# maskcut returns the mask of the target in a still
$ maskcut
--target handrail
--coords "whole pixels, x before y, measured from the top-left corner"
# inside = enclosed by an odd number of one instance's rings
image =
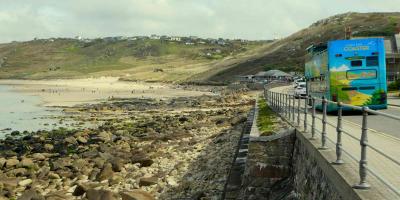
[[[310,125],[312,137],[309,139],[315,139],[315,132],[320,132],[322,146],[319,149],[327,149],[326,140],[336,145],[336,150],[337,160],[332,163],[339,164],[345,163],[341,158],[342,152],[349,155],[349,156],[360,164],[359,172],[360,176],[360,182],[353,187],[356,189],[367,189],[371,186],[366,182],[367,173],[369,172],[376,177],[395,193],[400,196],[400,192],[390,183],[375,172],[367,167],[367,149],[370,149],[387,159],[396,166],[400,166],[400,161],[389,155],[379,148],[368,144],[367,133],[368,135],[368,125],[367,127],[368,114],[380,115],[392,119],[400,121],[400,116],[397,116],[386,113],[373,110],[365,106],[362,107],[329,100],[325,98],[306,97],[303,105],[301,105],[303,101],[295,100],[296,96],[292,94],[276,92],[266,89],[264,93],[268,103],[275,112],[279,113],[281,117],[285,118],[293,125],[300,128],[301,124],[300,122],[303,121],[303,131],[308,132],[307,126]],[[342,108],[350,108],[354,110],[362,111],[361,137],[359,139],[342,128]],[[356,141],[360,142],[361,155],[359,160],[342,148],[341,137],[342,132],[343,133]],[[327,119],[327,105],[336,105],[338,109],[338,115],[336,124]],[[333,128],[336,128],[337,134],[337,139],[336,143],[327,136],[327,132],[326,125]],[[322,103],[322,116],[321,118],[315,114],[316,102]],[[322,121],[322,130],[317,130],[315,126],[316,118],[321,123]],[[306,102],[311,102],[311,110],[314,111],[309,114],[308,111],[309,107]],[[311,125],[307,119],[307,115],[311,115]],[[301,115],[305,115],[302,119]]]

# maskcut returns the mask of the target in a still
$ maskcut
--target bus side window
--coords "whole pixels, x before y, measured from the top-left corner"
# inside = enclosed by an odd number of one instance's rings
[[[378,56],[367,56],[366,59],[366,66],[368,67],[375,66],[379,66],[379,61]]]
[[[362,60],[354,60],[352,61],[351,62],[351,66],[354,67],[361,67],[362,65]]]

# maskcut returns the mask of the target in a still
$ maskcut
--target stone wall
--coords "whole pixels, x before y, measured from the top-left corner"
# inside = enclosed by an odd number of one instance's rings
[[[263,136],[255,137],[250,134],[251,131],[250,124],[255,121],[254,113],[250,113],[241,141],[238,146],[238,152],[236,157],[233,162],[230,176],[227,183],[225,199],[255,199],[260,200],[265,199],[300,200],[322,200],[361,199],[349,184],[348,185],[328,161],[324,158],[316,147],[300,132],[295,129],[283,130],[271,136]]]
[[[292,176],[292,166],[291,166],[294,143],[295,139],[294,134],[290,134],[288,130],[289,134],[281,133],[281,137],[269,136],[263,136],[256,138],[250,138],[247,161],[242,181],[242,190],[240,199],[272,199],[272,197],[285,196],[293,190],[291,182]],[[282,185],[283,182],[283,187],[277,187],[278,185]]]
[[[293,161],[293,171],[294,179],[293,183],[294,191],[298,199],[306,200],[319,199],[339,200],[343,199],[338,192],[324,172],[314,156],[306,147],[307,146],[298,139],[297,139],[294,146],[293,158],[292,163]]]

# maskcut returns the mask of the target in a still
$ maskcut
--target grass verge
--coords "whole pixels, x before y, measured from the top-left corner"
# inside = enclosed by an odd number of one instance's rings
[[[267,104],[264,98],[260,98],[258,102],[259,110],[258,114],[257,123],[260,133],[260,135],[265,136],[272,135],[275,127],[275,125],[277,122],[276,120],[277,116]]]

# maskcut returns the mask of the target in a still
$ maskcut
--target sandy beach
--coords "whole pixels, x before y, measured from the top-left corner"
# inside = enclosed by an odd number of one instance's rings
[[[41,97],[44,106],[73,106],[79,104],[100,102],[112,98],[159,98],[178,97],[189,96],[212,95],[212,93],[206,91],[188,90],[176,85],[157,83],[133,82],[119,81],[119,77],[102,77],[100,78],[74,79],[48,80],[0,80],[0,85],[7,85],[12,86],[14,90],[28,94]]]

